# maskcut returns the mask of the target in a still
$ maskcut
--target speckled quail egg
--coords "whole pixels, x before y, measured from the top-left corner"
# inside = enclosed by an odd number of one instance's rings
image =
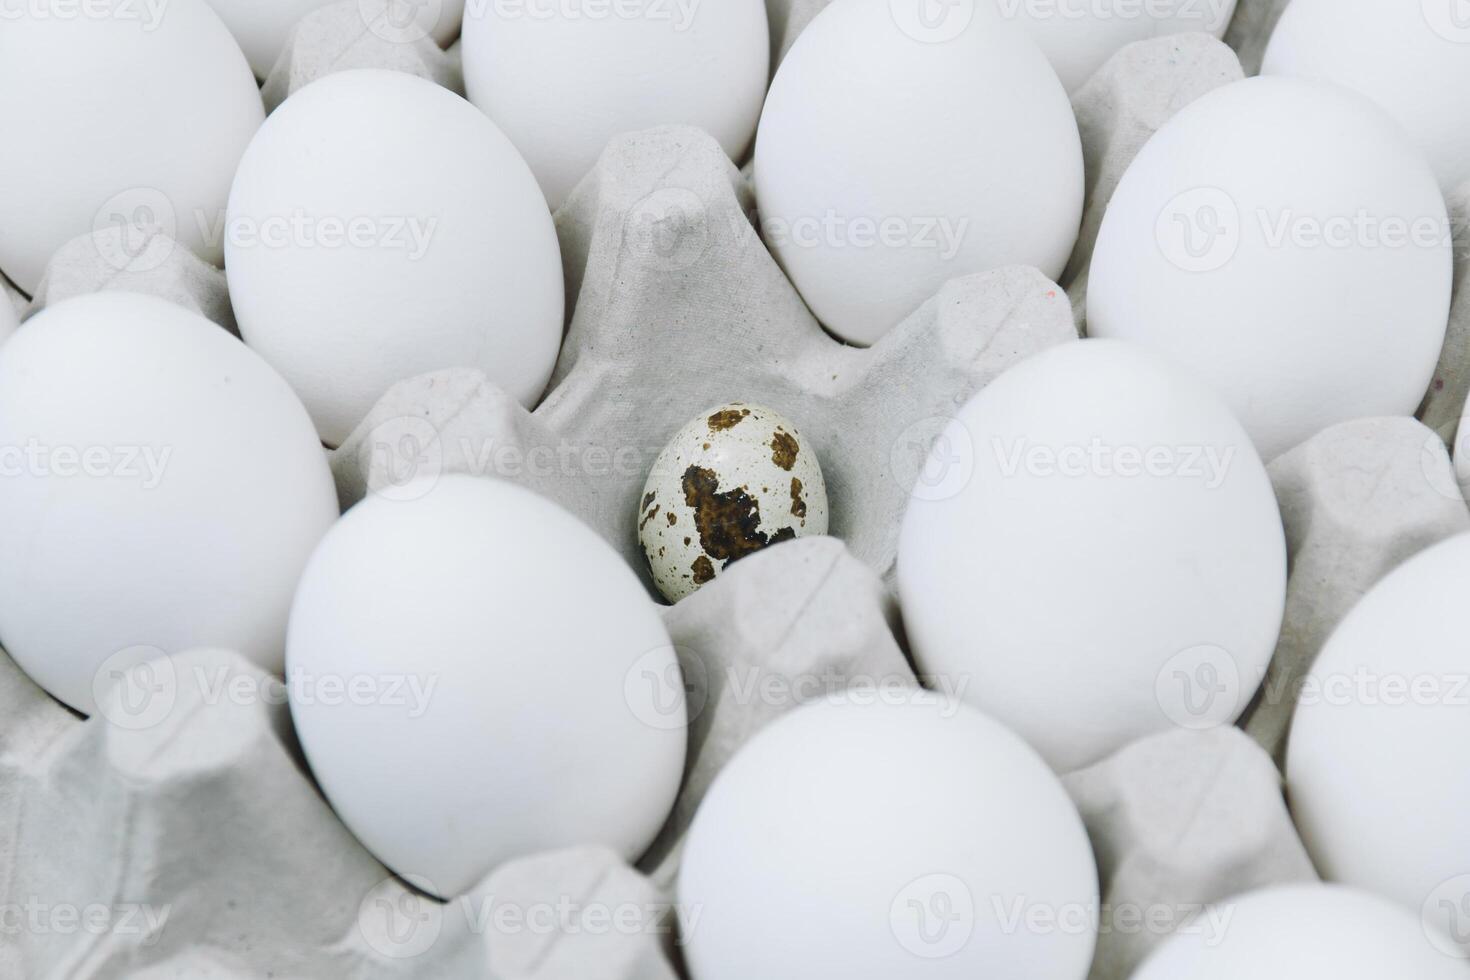
[[[733,562],[770,545],[802,536],[826,534],[828,526],[828,504],[825,484],[816,453],[787,418],[767,408],[737,402],[708,412],[682,428],[658,457],[641,497],[638,519],[639,536],[655,583],[665,597],[675,603],[711,580]]]

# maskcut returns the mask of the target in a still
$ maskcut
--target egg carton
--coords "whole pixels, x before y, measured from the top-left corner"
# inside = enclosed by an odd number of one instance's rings
[[[0,975],[9,977],[258,977],[368,980],[409,977],[520,980],[673,980],[675,921],[666,889],[601,848],[585,848],[530,857],[504,866],[463,897],[441,904],[394,878],[340,824],[313,784],[291,730],[282,684],[230,652],[195,651],[139,668],[85,721],[57,703],[0,655],[0,906],[36,919],[0,944]],[[787,543],[754,557],[664,614],[691,683],[691,747],[684,795],[645,864],[670,882],[687,821],[715,773],[749,736],[774,717],[857,682],[916,684],[892,636],[880,580],[833,538],[818,537]],[[788,683],[773,695],[766,681],[787,682],[816,677],[829,687],[814,692]],[[99,908],[96,930],[55,917]],[[576,928],[550,929],[532,920],[553,909]],[[629,917],[626,927],[596,927],[597,916]]]
[[[1267,753],[1236,727],[1224,727],[1202,731],[1178,730],[1144,738],[1091,767],[1066,776],[1064,782],[1084,820],[1098,862],[1102,891],[1098,943],[1088,980],[1126,980],[1147,955],[1174,932],[1185,929],[1222,931],[1220,903],[1258,888],[1319,880],[1283,801],[1280,775]]]
[[[1463,454],[1459,450],[1459,423],[1470,392],[1470,232],[1470,181],[1447,194],[1447,201],[1453,227],[1459,230],[1455,250],[1455,282],[1451,316],[1444,346],[1430,389],[1418,413],[1419,418],[1438,433],[1447,444],[1455,446],[1457,458]]]
[[[419,30],[399,28],[386,11],[391,0],[340,0],[306,14],[290,31],[280,57],[261,88],[266,111],[271,112],[296,90],[332,72],[363,68],[388,69],[412,74],[464,95],[464,83],[458,43],[445,50]]]
[[[1163,733],[1138,741],[1095,766],[1066,776],[1064,780],[1086,823],[1098,859],[1104,904],[1099,941],[1090,980],[1123,980],[1175,929],[1220,929],[1213,905],[1257,888],[1317,878],[1283,801],[1281,774],[1298,687],[1327,638],[1358,598],[1398,565],[1441,540],[1470,530],[1470,510],[1458,486],[1450,457],[1439,435],[1413,418],[1351,420],[1328,429],[1273,461],[1268,469],[1283,518],[1291,567],[1281,636],[1265,681],[1235,727]],[[1141,925],[1149,912],[1163,912],[1167,930]]]
[[[266,109],[269,113],[297,89],[331,72],[360,68],[376,68],[402,71],[435,82],[461,95],[465,95],[461,46],[457,40],[445,50],[418,29],[400,27],[385,13],[389,0],[339,0],[306,14],[291,31],[282,52],[262,88]],[[778,64],[807,23],[826,6],[828,0],[766,0],[772,39],[772,65]]]
[[[668,904],[659,891],[610,852],[591,848],[535,856],[503,866],[467,895],[447,905],[425,897],[390,875],[341,825],[306,774],[284,704],[283,685],[232,653],[198,650],[168,660],[166,684],[158,667],[130,677],[131,690],[151,692],[136,703],[114,696],[93,718],[81,721],[34,686],[7,658],[0,658],[0,702],[7,718],[0,741],[0,812],[5,817],[0,872],[8,933],[0,948],[0,974],[7,977],[164,978],[462,978],[674,978],[666,956]],[[566,907],[582,911],[632,909],[646,918],[639,929],[593,935],[502,926],[506,915]]]
[[[1226,46],[1203,34],[1186,34],[1128,46],[1111,59],[1073,95],[1072,102],[1082,141],[1086,189],[1079,239],[1060,280],[1072,299],[1074,317],[1080,330],[1086,330],[1085,306],[1091,259],[1106,209],[1127,167],[1153,134],[1173,115],[1206,93],[1246,77],[1235,54]]]
[[[1331,427],[1273,461],[1268,467],[1283,518],[1291,564],[1283,628],[1264,683],[1240,724],[1283,766],[1291,715],[1301,683],[1333,630],[1362,595],[1398,565],[1439,541],[1470,530],[1470,512],[1457,484],[1453,463],[1439,435],[1413,418],[1383,418],[1351,421]]]
[[[117,290],[155,295],[199,314],[239,336],[224,272],[155,228],[111,226],[82,235],[66,243],[49,259],[35,294],[24,312],[29,316],[66,299],[107,290]]]
[[[0,274],[0,301],[8,302],[19,319],[26,314],[29,304],[28,298],[4,276]]]
[[[915,690],[920,684],[894,637],[891,607],[880,579],[833,537],[811,537],[775,546],[747,557],[706,587],[666,610],[665,620],[678,650],[690,714],[688,759],[681,790],[666,825],[640,863],[657,884],[673,894],[684,836],[715,777],[751,736],[796,707],[860,686],[870,690]]]
[[[1267,45],[1278,21],[1291,0],[1239,0],[1236,12],[1227,30],[1225,40],[1237,52],[1241,65],[1247,74],[1254,75],[1259,73]]]
[[[914,685],[890,593],[897,520],[939,426],[979,387],[1023,356],[1077,335],[1069,296],[1033,270],[1009,269],[953,282],[873,350],[846,349],[823,334],[750,227],[751,189],[706,135],[665,128],[619,138],[556,218],[575,313],[547,402],[530,414],[473,371],[446,371],[398,384],[331,459],[343,504],[452,471],[521,481],[581,515],[642,571],[633,527],[644,472],[673,430],[715,403],[759,400],[788,413],[820,451],[832,498],[834,538],[798,539],[745,559],[664,615],[686,674],[692,716],[686,782],[665,830],[636,870],[598,849],[540,855],[503,867],[459,902],[436,903],[390,875],[343,829],[310,781],[279,698],[219,699],[220,677],[243,679],[245,690],[274,690],[267,678],[229,654],[202,651],[175,658],[176,689],[162,721],[131,728],[121,707],[84,721],[55,703],[0,656],[0,899],[6,908],[131,910],[130,926],[90,931],[53,915],[0,943],[0,975],[94,977],[473,977],[587,980],[676,977],[679,962],[668,903],[687,824],[715,775],[744,742],[801,698],[750,698],[750,678],[771,678],[795,693],[798,679],[820,678],[823,693],[871,683]],[[1065,780],[1089,827],[1109,907],[1200,908],[1248,888],[1311,876],[1270,763],[1291,704],[1257,705],[1244,723],[1266,749],[1233,730],[1157,735]],[[1338,426],[1272,465],[1294,563],[1278,669],[1289,674],[1313,651],[1351,597],[1413,551],[1469,520],[1438,435],[1406,419]],[[1147,41],[1123,51],[1075,98],[1089,170],[1088,224],[1066,278],[1079,299],[1096,224],[1124,166],[1157,126],[1193,98],[1241,75],[1234,54],[1214,39],[1191,35]],[[95,288],[139,289],[219,313],[223,284],[172,248],[156,266],[109,264],[109,241],[90,235],[82,247],[59,252],[34,307]],[[474,912],[496,897],[517,910],[548,906],[642,910],[641,927],[626,931],[504,929]],[[1120,980],[1160,937],[1105,921],[1092,980]],[[779,53],[824,3],[772,0],[773,43]],[[1244,0],[1237,20],[1261,24],[1275,4]],[[161,929],[149,929],[146,911],[172,910]]]
[[[928,447],[949,417],[983,385],[1033,352],[1077,338],[1066,295],[1034,269],[1016,267],[955,280],[872,349],[847,348],[824,333],[751,228],[749,188],[713,139],[696,129],[663,128],[614,139],[598,167],[557,215],[569,292],[576,308],[546,399],[531,413],[474,369],[451,369],[412,379],[392,388],[331,457],[342,504],[348,507],[370,492],[395,493],[408,482],[456,472],[516,480],[554,500],[599,531],[653,589],[636,530],[644,481],[660,450],[682,425],[724,402],[744,401],[772,407],[795,423],[820,458],[828,492],[831,533],[891,582],[900,521]]]
[[[691,746],[684,789],[663,833],[643,861],[651,880],[597,847],[537,855],[504,866],[463,897],[441,904],[393,877],[339,823],[312,783],[292,733],[281,684],[229,652],[199,651],[173,657],[164,671],[142,665],[85,721],[57,704],[0,656],[0,827],[0,901],[32,922],[0,946],[0,976],[95,978],[451,978],[503,980],[674,980],[677,917],[669,903],[679,849],[690,819],[717,772],[751,736],[782,714],[844,690],[913,687],[917,682],[893,637],[882,582],[835,539],[818,537],[784,543],[747,559],[664,615],[689,683]],[[1298,879],[1309,872],[1281,802],[1278,776],[1261,750],[1234,730],[1158,735],[1067,779],[1100,857],[1108,902],[1115,907],[1191,908],[1249,885]],[[1101,936],[1096,980],[1125,976],[1113,967],[1139,958],[1138,945],[1159,939],[1118,928]],[[530,927],[537,912],[553,910],[562,928]],[[629,926],[598,930],[586,924],[627,915]],[[81,915],[97,916],[90,931],[79,925]],[[138,701],[122,691],[154,691]]]
[[[0,344],[4,344],[18,327],[22,310],[24,306],[24,299],[6,283],[0,275]]]

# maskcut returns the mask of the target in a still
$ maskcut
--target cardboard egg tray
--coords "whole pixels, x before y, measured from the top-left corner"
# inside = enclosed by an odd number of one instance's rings
[[[829,486],[833,536],[799,539],[749,557],[664,614],[684,670],[691,718],[686,783],[663,832],[636,869],[597,847],[532,856],[497,870],[468,895],[442,904],[388,873],[341,825],[314,786],[294,739],[280,684],[227,651],[195,651],[134,672],[90,720],[59,706],[0,653],[0,977],[99,978],[494,978],[498,980],[672,980],[680,975],[679,914],[671,904],[683,834],[716,773],[755,732],[812,695],[798,680],[820,678],[820,697],[848,687],[919,684],[905,655],[891,586],[898,523],[911,492],[925,492],[922,462],[947,417],[997,374],[1031,353],[1078,337],[1088,258],[1108,198],[1131,157],[1167,118],[1197,97],[1244,74],[1232,48],[1202,35],[1177,35],[1125,48],[1075,98],[1089,176],[1083,232],[1062,288],[1032,269],[1012,268],[953,281],[872,350],[843,347],[816,324],[752,228],[750,185],[706,134],[671,127],[618,137],[557,216],[572,318],[548,396],[530,413],[474,370],[445,370],[394,386],[331,459],[344,508],[372,493],[410,497],[447,472],[517,480],[579,514],[646,576],[634,523],[645,473],[670,435],[705,409],[732,399],[764,403],[791,417],[818,451]],[[1238,727],[1157,734],[1065,779],[1093,838],[1105,904],[1092,980],[1122,980],[1166,934],[1113,921],[1114,909],[1198,910],[1256,886],[1316,878],[1285,807],[1278,767],[1290,721],[1290,690],[1354,600],[1406,557],[1470,525],[1448,450],[1465,396],[1470,279],[1459,255],[1457,301],[1444,366],[1422,414],[1425,419],[1369,419],[1333,427],[1270,464],[1292,560],[1284,627],[1270,677]],[[155,292],[234,328],[224,276],[165,239],[128,247],[150,261],[118,264],[113,230],[73,241],[54,258],[29,310],[100,288]],[[356,0],[308,16],[265,87],[274,102],[330,70],[381,65],[457,85],[453,55],[363,32]],[[1284,0],[1243,0],[1228,40],[1252,68]],[[770,0],[774,50],[781,55],[824,0]],[[123,688],[155,691],[140,715]],[[779,695],[750,699],[750,683],[768,683]]]

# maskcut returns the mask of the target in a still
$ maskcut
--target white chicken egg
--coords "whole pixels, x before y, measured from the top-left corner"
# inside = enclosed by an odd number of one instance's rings
[[[105,292],[65,301],[40,312],[0,348],[0,552],[0,641],[23,669],[47,691],[80,711],[92,713],[98,670],[116,655],[147,646],[167,655],[200,646],[228,647],[270,670],[281,670],[288,609],[299,576],[313,547],[337,517],[336,492],[325,458],[305,411],[284,380],[236,338],[203,317],[160,299],[120,292]]]
[[[433,83],[399,72],[360,70],[333,74],[297,92],[272,115],[244,155],[230,198],[226,246],[231,296],[243,337],[284,375],[299,392],[327,445],[338,445],[393,383],[420,374],[450,367],[477,366],[526,407],[535,406],[550,376],[562,340],[564,296],[560,249],[550,215],[524,162],[497,128],[463,99]]]
[[[816,452],[791,422],[770,409],[736,402],[705,413],[680,430],[658,457],[641,497],[638,523],[640,540],[655,584],[669,601],[676,602],[713,579],[733,562],[780,541],[827,533],[829,516],[825,482]]]
[[[291,616],[287,658],[292,714],[307,758],[328,799],[349,828],[386,865],[443,897],[461,894],[506,860],[569,846],[604,843],[632,861],[651,843],[672,806],[684,770],[686,712],[675,652],[654,605],[627,564],[596,533],[545,499],[509,483],[452,475],[401,501],[372,497],[351,510],[324,540],[305,571]]]
[[[1151,0],[1144,2],[1077,0],[994,0],[1004,16],[1022,24],[1046,54],[1069,92],[1079,89],[1116,52],[1131,43],[1155,37],[1188,32],[1204,32],[1222,38],[1231,21],[1238,0]]]
[[[1371,98],[1402,124],[1429,159],[1447,193],[1470,176],[1470,14],[1456,18],[1458,0],[1292,0],[1279,21],[1265,53],[1262,74],[1304,77],[1342,84]]]
[[[293,27],[308,13],[330,4],[334,0],[208,0],[236,37],[256,75],[264,79],[274,66]],[[442,46],[448,45],[459,31],[466,0],[358,0],[358,6],[363,15],[365,29],[391,41],[405,40],[431,36]]]
[[[1463,961],[1445,955],[1428,942],[1415,916],[1370,893],[1332,886],[1308,884],[1272,887],[1207,907],[1198,920],[1169,939],[1135,973],[1131,980],[1252,980],[1263,976],[1296,980],[1384,980],[1391,977],[1419,980],[1466,980],[1470,973]]]
[[[1089,765],[1139,737],[1174,727],[1202,728],[1234,722],[1258,687],[1275,646],[1284,606],[1286,567],[1284,535],[1271,483],[1245,432],[1208,387],[1131,344],[1090,339],[1052,348],[1008,370],[965,405],[937,443],[927,472],[947,472],[947,478],[911,500],[899,537],[898,580],[903,618],[921,676],[945,690],[956,691],[1027,738],[1059,772]]]
[[[1438,183],[1423,155],[1392,120],[1365,98],[1335,85],[1275,77],[1251,79],[1218,89],[1186,107],[1159,130],[1127,169],[1108,207],[1094,253],[1087,299],[1087,329],[1092,336],[1125,338],[1146,345],[1199,373],[1223,395],[1268,460],[1333,424],[1361,417],[1413,414],[1433,376],[1447,326],[1453,284],[1450,222]]]
[[[17,4],[0,19],[0,114],[8,133],[23,141],[0,155],[0,269],[24,291],[34,293],[50,256],[68,240],[100,228],[121,225],[141,244],[152,231],[161,231],[218,265],[223,256],[217,230],[239,157],[265,117],[257,85],[233,37],[204,0],[171,0],[161,4],[119,0],[95,0],[79,12],[77,4]]]
[[[1033,265],[1053,279],[1060,274],[1076,241],[1083,199],[1083,162],[1077,126],[1065,91],[1039,48],[988,3],[933,5],[930,0],[835,0],[805,28],[777,72],[761,120],[753,162],[762,236],[816,316],[835,334],[853,344],[871,345],[932,296],[947,280],[1012,264]]]
[[[1415,911],[1443,914],[1432,900],[1450,899],[1454,908],[1470,908],[1463,901],[1470,893],[1470,829],[1463,816],[1470,805],[1470,778],[1459,764],[1459,750],[1470,738],[1470,656],[1462,637],[1463,612],[1470,589],[1470,535],[1461,535],[1432,547],[1397,568],[1366,594],[1337,627],[1301,685],[1287,756],[1288,791],[1295,821],[1319,871],[1327,878],[1380,893]],[[1394,832],[1411,819],[1412,833]]]
[[[591,170],[611,137],[667,123],[693,125],[711,134],[734,161],[742,159],[754,133],[768,80],[770,37],[764,0],[620,0],[616,3],[547,3],[542,0],[506,0],[471,6],[465,17],[462,45],[466,86],[470,99],[496,121],[530,163],[553,210],[559,207],[582,177]]]
[[[1084,980],[1095,944],[1098,889],[1094,860],[1081,819],[1066,792],[1041,759],[1011,732],[974,709],[917,692],[900,701],[868,692],[801,709],[764,729],[721,771],[694,819],[683,853],[677,896],[690,927],[684,945],[694,980],[808,980],[819,977],[852,980],[971,980],[977,977]],[[1047,927],[1007,926],[1007,915]]]

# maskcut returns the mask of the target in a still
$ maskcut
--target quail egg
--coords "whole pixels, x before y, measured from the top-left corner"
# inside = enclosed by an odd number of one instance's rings
[[[639,536],[655,584],[666,598],[675,603],[711,580],[733,562],[770,545],[802,536],[825,534],[828,528],[828,505],[825,484],[816,453],[791,422],[773,410],[737,402],[708,412],[682,428],[658,457],[643,493],[637,521]]]

